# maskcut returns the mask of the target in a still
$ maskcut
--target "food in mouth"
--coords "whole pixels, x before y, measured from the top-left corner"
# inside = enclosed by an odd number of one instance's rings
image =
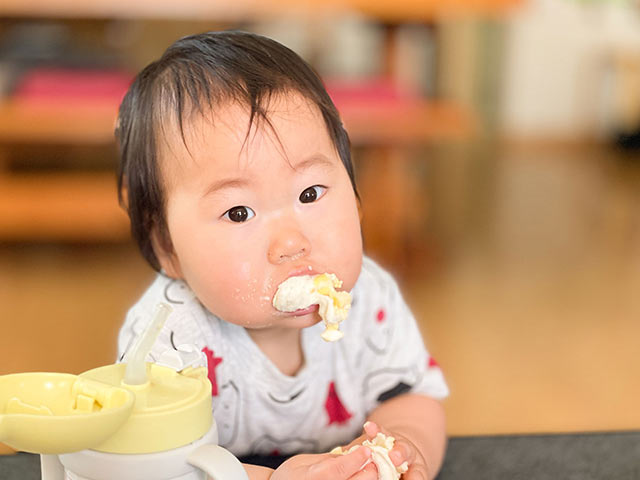
[[[291,277],[280,284],[273,298],[273,307],[282,312],[294,312],[317,304],[319,308],[319,314],[325,325],[325,329],[321,336],[324,340],[332,342],[341,339],[343,334],[339,329],[339,323],[346,319],[351,305],[351,296],[349,292],[335,290],[343,285],[335,274],[323,273],[316,275],[304,275]]]

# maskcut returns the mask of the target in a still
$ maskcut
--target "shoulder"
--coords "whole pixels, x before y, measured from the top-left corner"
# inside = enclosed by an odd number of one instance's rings
[[[352,330],[359,338],[363,335],[371,335],[373,331],[384,330],[396,322],[402,322],[412,318],[406,306],[396,282],[392,275],[373,260],[364,256],[360,275],[352,291],[352,303],[349,320],[345,322],[345,334],[347,329]]]
[[[151,284],[134,305],[130,309],[127,315],[127,321],[134,316],[151,316],[156,309],[158,304],[163,303],[169,305],[174,313],[181,313],[188,309],[195,299],[195,295],[186,283],[181,280],[173,279],[162,274],[158,274]]]
[[[135,309],[149,309],[153,310],[158,303],[166,303],[175,308],[180,308],[181,305],[185,305],[195,297],[193,291],[181,280],[173,279],[163,274],[158,274],[152,283],[143,294],[133,307]]]

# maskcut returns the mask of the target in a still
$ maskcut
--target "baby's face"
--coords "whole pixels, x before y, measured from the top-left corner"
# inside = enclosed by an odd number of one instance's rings
[[[247,107],[233,104],[218,109],[214,117],[195,115],[185,126],[186,148],[177,130],[167,132],[166,145],[161,149],[163,178],[165,186],[167,222],[173,249],[158,255],[163,268],[170,276],[183,278],[209,310],[225,320],[251,329],[284,328],[303,328],[320,321],[316,311],[285,313],[275,310],[271,302],[278,285],[290,276],[325,272],[334,273],[343,281],[343,289],[350,290],[358,278],[362,260],[362,245],[357,203],[349,177],[330,139],[323,119],[317,108],[299,95],[292,94],[274,99],[267,107],[273,130],[262,122],[245,137],[250,116]]]

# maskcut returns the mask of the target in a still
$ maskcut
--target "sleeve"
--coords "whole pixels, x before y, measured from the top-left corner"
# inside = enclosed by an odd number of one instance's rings
[[[361,385],[366,411],[370,411],[379,404],[397,395],[410,392],[441,399],[448,396],[449,391],[440,367],[426,349],[415,318],[404,300],[396,282],[391,276],[368,259],[363,266],[362,282],[359,289],[358,309],[360,314],[361,336],[364,340],[363,352],[358,362],[365,367],[365,375]]]

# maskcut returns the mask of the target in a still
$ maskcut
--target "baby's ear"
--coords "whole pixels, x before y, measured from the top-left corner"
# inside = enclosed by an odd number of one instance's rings
[[[151,234],[151,240],[154,252],[164,273],[170,277],[176,279],[182,279],[183,277],[180,262],[175,252],[171,241],[168,235],[161,233],[157,227],[153,227]]]

